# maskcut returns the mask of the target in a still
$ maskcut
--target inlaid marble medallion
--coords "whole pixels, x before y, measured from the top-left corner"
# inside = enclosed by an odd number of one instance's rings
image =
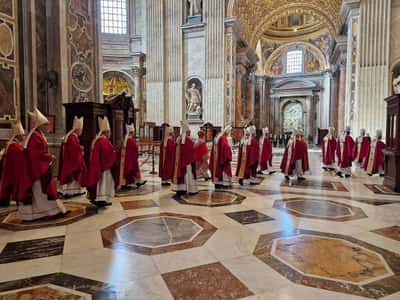
[[[141,196],[150,194],[161,191],[161,187],[160,184],[158,184],[146,183],[146,184],[142,186],[139,188],[134,187],[130,190],[122,191],[117,191],[115,195],[115,197],[119,198],[122,197],[128,197]]]
[[[255,256],[291,281],[308,286],[371,298],[380,298],[400,291],[399,279],[400,275],[400,255],[391,252],[348,236],[311,231],[294,229],[294,230],[261,235],[254,252]]]
[[[25,222],[18,218],[16,209],[11,212],[0,214],[0,228],[2,228],[14,231],[29,230],[47,227],[67,225],[78,221],[84,218],[97,214],[97,207],[90,204],[75,202],[65,202],[64,204],[66,209],[71,212],[63,218],[50,218],[29,222]]]
[[[175,196],[175,200],[182,204],[205,206],[214,207],[238,204],[242,203],[246,197],[233,192],[228,191],[224,191],[200,190],[198,194],[190,196],[191,195]]]
[[[400,196],[400,193],[397,193],[385,186],[380,184],[364,184],[364,186],[368,188],[371,191],[376,194],[382,195],[395,196]]]
[[[275,220],[274,219],[268,216],[254,210],[248,210],[246,211],[241,211],[229,213],[226,213],[225,215],[244,225],[252,224],[257,223],[269,221]]]
[[[185,300],[208,300],[212,299],[227,300],[232,300],[244,298],[253,294],[245,285],[220,263],[215,263],[164,274],[162,276],[174,298],[174,299]]]
[[[102,282],[62,273],[51,274],[12,281],[0,283],[0,300],[117,300],[117,295],[116,288],[111,285]]]
[[[158,207],[158,205],[155,201],[151,200],[137,200],[135,201],[124,201],[120,202],[121,205],[124,210],[131,210],[147,208]]]
[[[53,256],[62,255],[63,252],[65,236],[60,236],[56,237],[51,237],[47,238],[30,240],[7,243],[6,245],[0,254],[0,264],[15,262],[25,260],[31,260],[40,258]]]
[[[301,197],[295,197],[297,198],[292,198],[280,200],[276,200],[273,207],[281,210],[298,217],[304,217],[306,218],[321,219],[342,222],[364,218],[368,218],[361,208],[355,207],[345,204],[329,200],[324,200]]]
[[[307,180],[301,181],[289,181],[291,182],[286,181],[281,183],[281,187],[285,187],[300,188],[317,190],[332,191],[345,192],[349,192],[347,188],[340,182],[324,181],[319,181],[308,179]]]
[[[217,229],[200,217],[168,213],[157,214],[138,216],[127,218],[108,227],[101,230],[102,237],[104,246],[115,249],[120,248],[148,255],[152,255],[201,246],[207,241]]]
[[[398,241],[400,241],[400,226],[391,226],[393,227],[388,227],[375,230],[371,231],[382,236]]]

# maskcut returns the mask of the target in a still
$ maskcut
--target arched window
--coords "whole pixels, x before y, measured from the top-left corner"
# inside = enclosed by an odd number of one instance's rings
[[[304,71],[303,64],[304,66],[303,51],[301,50],[294,50],[287,52],[286,63],[286,73],[290,74],[297,73],[301,73]]]
[[[101,25],[102,33],[111,34],[127,34],[127,0],[101,0]]]

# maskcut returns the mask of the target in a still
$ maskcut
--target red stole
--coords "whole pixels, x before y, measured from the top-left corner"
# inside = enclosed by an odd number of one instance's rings
[[[174,167],[173,184],[184,184],[184,178],[186,174],[186,168],[188,165],[192,165],[192,171],[195,176],[195,172],[196,173],[193,167],[193,163],[195,162],[194,157],[194,144],[190,137],[185,136],[185,141],[182,145],[182,136],[178,136],[176,143],[175,160]]]
[[[200,140],[195,144],[194,149],[194,158],[196,162],[201,162],[205,159],[203,158],[208,155],[208,150],[207,145],[204,140]]]
[[[295,161],[301,160],[302,162],[302,168],[303,172],[305,172],[309,170],[308,150],[308,147],[306,142],[302,139],[296,139],[294,150],[295,151],[294,158]]]
[[[246,141],[241,144],[239,149],[238,164],[237,168],[236,175],[239,179],[248,179],[252,175],[253,167],[257,167],[258,163],[259,155],[259,143],[253,136],[250,141]]]
[[[135,139],[131,136],[127,136],[124,140],[122,148],[119,154],[119,173],[118,182],[115,184],[124,186],[125,185],[134,183],[135,179],[136,178],[140,180],[141,176],[138,159],[139,157],[139,151],[138,146]]]
[[[369,147],[370,149],[371,140],[369,136],[363,136],[365,137],[361,137],[357,138],[353,149],[353,160],[359,163],[361,163],[365,160],[363,159],[368,155]]]
[[[83,155],[83,148],[80,144],[79,138],[77,134],[72,133],[64,139],[61,145],[60,156],[59,179],[61,185],[64,185],[70,183],[74,180],[81,184],[84,174],[86,171],[86,166]]]
[[[323,164],[328,165],[330,165],[335,162],[335,153],[337,145],[337,143],[336,139],[332,136],[327,135],[327,136],[324,137],[322,144],[322,158]]]
[[[20,160],[24,150],[23,145],[14,140],[10,142],[5,150],[4,156],[2,161],[2,165],[0,195],[0,202],[8,203],[11,200],[17,201],[18,197],[19,185],[18,187],[20,172],[18,171],[27,166],[20,165],[23,160]]]
[[[280,167],[281,171],[286,175],[291,175],[293,170],[293,168],[295,161],[295,143],[292,137],[288,142],[287,146],[286,146]]]
[[[231,163],[232,159],[232,151],[227,139],[224,135],[220,135],[215,138],[212,148],[211,153],[210,160],[210,164],[209,164],[212,176],[213,182],[218,182],[223,180],[223,171],[230,177],[232,177]]]
[[[166,142],[163,140],[160,145],[160,151],[159,172],[159,177],[161,177],[162,181],[167,181],[171,179],[172,179],[174,171],[175,148],[175,143],[171,137],[169,137]]]
[[[25,165],[21,170],[21,176],[19,180],[20,190],[18,196],[18,200],[26,204],[30,204],[32,200],[32,187],[34,182],[40,179],[42,190],[42,192],[48,196],[48,200],[56,200],[58,196],[55,183],[52,176],[52,169],[51,164],[53,160],[53,156],[48,150],[48,146],[46,138],[39,130],[35,129],[30,134],[25,142],[26,148],[21,156],[21,164]]]
[[[93,145],[91,150],[90,161],[88,166],[88,170],[85,182],[85,186],[90,187],[96,186],[100,179],[104,171],[111,170],[115,167],[116,160],[116,156],[114,148],[109,139],[103,136],[99,136],[94,140]],[[116,182],[116,178],[114,175],[114,179]]]
[[[261,142],[261,148],[259,164],[260,164],[260,170],[263,171],[268,170],[269,167],[272,167],[272,145],[268,137],[269,136],[264,136],[264,137]]]
[[[379,140],[371,143],[370,148],[367,154],[366,159],[364,163],[364,168],[368,174],[375,174],[379,172],[381,168],[383,169],[385,161],[385,159],[383,151],[384,150],[386,146],[383,142]]]
[[[337,144],[337,148],[336,150],[339,161],[339,166],[342,168],[347,168],[352,166],[353,156],[353,151],[355,144],[353,139],[350,135],[346,135],[343,141],[343,138],[340,138],[340,140]]]

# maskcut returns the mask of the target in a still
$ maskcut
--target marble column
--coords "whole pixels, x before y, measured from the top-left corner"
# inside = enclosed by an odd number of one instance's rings
[[[235,114],[235,126],[240,126],[243,120],[243,113],[244,113],[242,109],[242,82],[243,78],[246,74],[246,70],[243,65],[239,65],[237,66],[236,67],[236,93]]]
[[[343,132],[344,129],[346,125],[345,123],[345,119],[346,97],[346,65],[345,63],[341,63],[339,67],[340,69],[339,83],[338,102],[338,119],[337,132],[339,133]]]

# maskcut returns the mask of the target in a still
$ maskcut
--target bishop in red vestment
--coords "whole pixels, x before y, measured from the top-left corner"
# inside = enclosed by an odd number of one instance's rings
[[[199,178],[204,178],[206,181],[209,180],[209,157],[207,145],[205,139],[205,132],[201,130],[198,133],[198,139],[194,145],[196,169],[196,177]]]
[[[171,185],[171,183],[173,176],[174,169],[175,149],[174,132],[172,127],[166,126],[164,129],[164,134],[160,146],[159,172],[159,176],[161,179],[163,186]]]
[[[16,202],[18,198],[19,186],[19,170],[27,166],[21,165],[21,160],[23,153],[24,149],[22,144],[25,138],[25,132],[20,121],[12,124],[13,136],[7,144],[1,163],[2,165],[0,177],[1,178],[0,185],[0,206],[3,207],[9,206],[11,200]]]
[[[338,142],[336,151],[338,159],[338,167],[337,176],[344,177],[351,177],[351,170],[352,166],[355,143],[353,139],[350,134],[351,130],[350,127],[347,127],[344,132],[342,136],[340,137]]]
[[[147,182],[141,179],[141,174],[139,164],[139,149],[135,137],[135,130],[133,125],[126,125],[126,129],[127,133],[120,151],[118,159],[119,163],[119,179],[117,185],[124,189],[129,189],[131,184],[136,184],[137,189],[138,188]]]
[[[185,121],[181,121],[182,133],[176,140],[176,146],[174,168],[173,183],[172,190],[176,192],[179,196],[186,193],[193,195],[198,193],[197,185],[195,180],[196,178],[195,166],[194,149],[194,144],[190,136],[190,129],[188,123]]]
[[[103,118],[99,118],[99,132],[93,141],[87,175],[86,177],[85,184],[88,187],[90,194],[91,203],[100,207],[112,205],[112,199],[115,195],[116,169],[116,154],[113,146],[109,139],[111,135],[110,127],[107,116]]]
[[[33,113],[29,113],[30,118],[33,128],[30,132],[25,142],[23,156],[21,160],[25,167],[21,169],[19,184],[18,203],[19,201],[18,214],[19,218],[25,221],[31,221],[47,217],[64,217],[68,212],[62,203],[58,198],[55,182],[52,176],[52,168],[55,158],[48,150],[48,144],[45,136],[43,132],[47,131],[48,125],[48,119],[36,108]]]
[[[258,184],[257,177],[257,171],[259,156],[259,143],[256,137],[256,130],[255,126],[251,126],[246,128],[246,132],[245,136],[242,140],[239,147],[238,164],[236,174],[238,178],[241,185],[246,185],[250,184],[253,185]]]
[[[328,134],[323,138],[322,145],[322,167],[325,171],[334,170],[335,170],[335,155],[336,151],[337,143],[336,139],[334,135],[335,130],[333,127],[329,127],[328,132]]]
[[[80,143],[79,137],[81,136],[83,129],[83,117],[78,119],[75,115],[72,130],[64,137],[61,146],[60,153],[59,176],[60,186],[61,184],[64,198],[69,198],[77,196],[84,195],[86,192],[84,187],[82,187],[84,178],[86,171],[86,166],[84,158],[84,150]]]
[[[275,172],[270,169],[272,168],[272,161],[273,155],[272,150],[273,150],[271,141],[269,139],[269,131],[268,127],[267,127],[263,129],[263,134],[261,138],[260,139],[260,150],[259,169],[259,173],[263,175],[263,171],[267,171],[269,168],[271,171],[268,173],[272,174]]]
[[[386,146],[382,139],[383,134],[381,130],[377,130],[376,135],[376,140],[371,143],[370,148],[366,157],[365,161],[364,166],[363,166],[367,173],[367,174],[371,176],[375,174],[379,174],[380,176],[384,176],[384,169],[385,157],[383,151],[384,150]]]
[[[294,175],[299,180],[305,180],[304,175],[305,172],[309,171],[308,148],[307,144],[304,139],[302,131],[298,129],[295,129],[291,139],[289,139],[287,146],[285,150],[281,164],[281,168],[282,172],[285,176],[286,180],[290,180],[290,176]]]
[[[231,147],[228,141],[228,138],[231,132],[232,128],[231,126],[227,126],[222,133],[218,134],[215,138],[213,144],[211,152],[209,167],[211,171],[212,180],[214,184],[216,189],[225,188],[232,188],[232,169],[231,171],[232,152]]]
[[[369,135],[367,134],[365,129],[361,129],[360,131],[360,135],[356,140],[353,149],[353,160],[362,167],[364,165],[365,159],[368,153],[368,151],[370,147],[371,139]]]

